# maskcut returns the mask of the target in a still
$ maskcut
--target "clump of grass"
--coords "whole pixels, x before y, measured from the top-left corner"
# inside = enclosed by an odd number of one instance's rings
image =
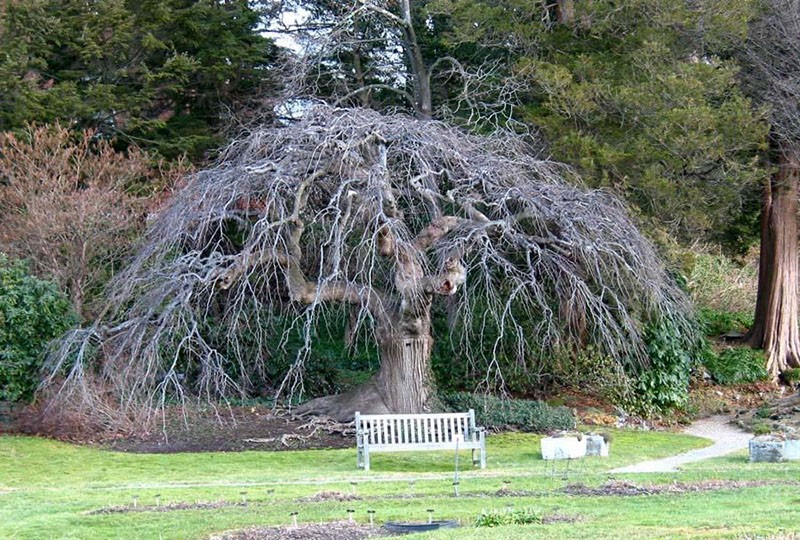
[[[542,523],[541,515],[531,508],[517,510],[508,510],[504,511],[496,510],[485,511],[477,518],[475,523],[476,527],[494,527],[508,525],[521,525],[538,524]]]
[[[767,422],[761,421],[753,423],[752,428],[754,435],[765,435],[770,434],[772,430],[770,426]]]
[[[718,312],[749,313],[754,309],[757,287],[757,264],[741,264],[721,254],[699,254],[693,253],[689,264],[687,285],[695,304]],[[747,261],[756,259],[748,256]]]
[[[769,379],[766,370],[766,360],[763,351],[745,347],[728,347],[718,353],[710,352],[703,361],[709,374],[715,382],[725,385],[754,382]]]

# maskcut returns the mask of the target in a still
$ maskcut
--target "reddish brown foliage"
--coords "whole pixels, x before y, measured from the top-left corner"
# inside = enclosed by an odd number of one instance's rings
[[[143,227],[148,211],[161,203],[175,178],[184,172],[181,166],[166,169],[159,163],[153,163],[148,155],[134,148],[124,153],[116,152],[107,141],[97,139],[91,131],[75,133],[57,125],[41,127],[29,127],[21,136],[9,132],[0,134],[0,203],[0,250],[30,261],[34,273],[59,283],[69,293],[76,311],[83,316],[92,315],[92,301],[112,274]]]

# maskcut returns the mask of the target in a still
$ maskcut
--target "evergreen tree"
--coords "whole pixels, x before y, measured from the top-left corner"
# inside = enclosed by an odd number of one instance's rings
[[[260,33],[262,13],[251,8],[246,0],[97,0],[90,2],[78,0],[11,0],[0,10],[0,48],[5,52],[0,62],[0,130],[16,129],[31,121],[51,123],[57,120],[85,128],[97,128],[101,134],[154,149],[169,157],[187,153],[195,158],[221,143],[216,132],[226,111],[267,90],[271,82],[270,67],[276,53],[273,44]]]
[[[451,43],[506,50],[511,59],[508,75],[525,81],[529,90],[522,113],[526,121],[542,130],[555,158],[575,165],[590,185],[614,188],[658,227],[685,241],[717,240],[734,249],[743,249],[757,239],[758,187],[767,173],[757,160],[766,146],[767,123],[737,87],[738,64],[725,58],[718,35],[745,31],[748,2],[733,2],[724,10],[708,9],[667,0],[618,2],[608,0],[545,2],[462,0],[434,0],[427,9],[449,20],[448,36]]]
[[[764,11],[754,18],[746,41],[740,43],[745,71],[743,78],[750,93],[768,108],[771,146],[769,157],[774,166],[773,175],[764,182],[761,218],[761,240],[758,289],[754,326],[747,338],[752,347],[765,349],[767,357],[767,370],[774,379],[790,370],[800,368],[800,333],[798,329],[798,233],[797,221],[800,186],[800,0],[767,0],[763,3]]]

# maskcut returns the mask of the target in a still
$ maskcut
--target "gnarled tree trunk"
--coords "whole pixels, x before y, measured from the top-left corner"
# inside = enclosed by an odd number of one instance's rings
[[[414,413],[423,412],[427,407],[433,383],[430,365],[430,360],[433,341],[429,333],[416,336],[394,336],[380,344],[381,358],[381,366],[376,378],[377,388],[389,410],[398,413]]]
[[[417,319],[418,332],[408,333],[387,332],[380,341],[379,346],[381,363],[379,371],[367,382],[343,394],[323,397],[311,400],[297,409],[298,414],[325,415],[339,421],[352,421],[355,411],[372,414],[395,413],[418,413],[428,410],[429,402],[434,385],[430,364],[433,340],[430,334],[430,317],[428,313],[423,320]]]
[[[748,337],[751,346],[764,349],[767,356],[767,371],[776,381],[781,372],[800,365],[800,336],[798,332],[798,240],[797,235],[798,185],[800,181],[800,144],[787,148],[780,148],[778,170],[765,187],[761,220],[761,244],[757,300],[754,325]]]

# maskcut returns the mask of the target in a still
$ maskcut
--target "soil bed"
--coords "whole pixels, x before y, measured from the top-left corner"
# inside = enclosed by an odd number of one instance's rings
[[[786,482],[747,481],[710,480],[705,482],[687,483],[682,483],[639,485],[635,483],[626,481],[610,481],[596,488],[592,488],[582,484],[574,484],[566,486],[557,491],[570,495],[591,496],[636,496],[666,494],[674,494],[693,493],[720,490],[730,490],[781,484],[786,484]]]
[[[282,527],[254,528],[223,533],[219,535],[213,535],[210,540],[360,540],[364,539],[391,536],[391,534],[377,526],[372,526],[348,522],[330,522],[332,523],[309,524],[302,524],[296,527],[292,526]]]
[[[185,424],[182,417],[169,418],[163,430],[135,438],[126,438],[109,441],[106,445],[115,450],[146,453],[221,451],[324,449],[349,448],[355,447],[355,432],[351,425],[335,423],[326,419],[295,417],[285,413],[274,414],[270,409],[261,407],[236,408],[223,421],[211,415],[195,414]]]
[[[176,407],[167,410],[162,421],[152,431],[137,434],[103,433],[60,422],[50,422],[35,411],[20,411],[16,416],[12,432],[43,436],[80,444],[92,444],[119,451],[142,453],[209,452],[226,451],[325,449],[355,448],[355,431],[352,424],[340,424],[324,418],[301,418],[283,411],[274,412],[265,406],[251,406],[213,409],[196,409],[185,412]]]

